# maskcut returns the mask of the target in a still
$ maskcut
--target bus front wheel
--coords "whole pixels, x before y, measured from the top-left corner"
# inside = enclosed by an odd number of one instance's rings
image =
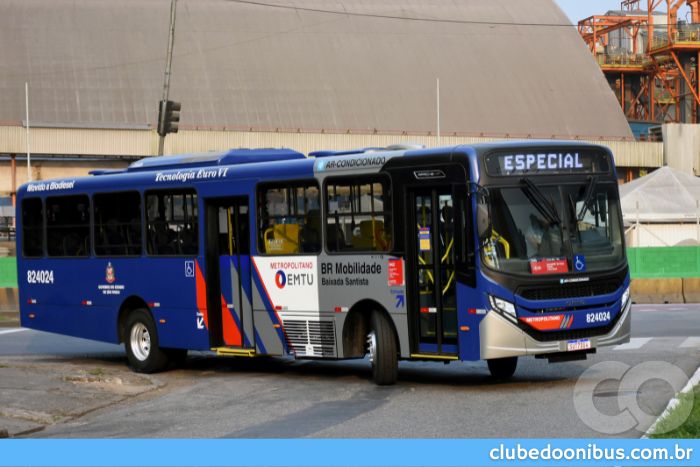
[[[374,311],[371,317],[371,329],[367,337],[369,358],[372,366],[372,377],[375,383],[379,385],[391,385],[396,382],[398,375],[398,354],[396,341],[392,326],[387,317],[382,313]]]
[[[131,312],[128,317],[125,324],[124,342],[129,365],[134,371],[142,373],[155,373],[163,370],[168,366],[169,360],[167,353],[159,347],[157,332],[153,319],[146,309],[138,309]]]
[[[487,360],[488,367],[492,377],[497,380],[505,380],[511,378],[515,372],[517,365],[518,357],[508,357],[506,358],[491,359]]]

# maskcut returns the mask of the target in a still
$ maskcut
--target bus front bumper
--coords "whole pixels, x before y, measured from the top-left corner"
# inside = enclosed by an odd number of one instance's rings
[[[514,324],[494,311],[490,311],[479,324],[480,336],[480,357],[485,360],[517,356],[536,355],[550,353],[567,352],[567,340],[550,341],[544,342],[535,340]],[[591,348],[623,344],[629,342],[631,330],[631,299],[622,310],[622,315],[612,330],[606,334],[590,337]]]

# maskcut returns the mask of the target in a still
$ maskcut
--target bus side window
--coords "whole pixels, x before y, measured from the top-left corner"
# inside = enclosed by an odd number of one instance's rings
[[[161,256],[196,255],[199,249],[198,236],[198,214],[197,195],[194,190],[165,190],[146,193],[147,239],[147,251],[148,255]]]
[[[141,200],[139,192],[112,193],[96,194],[93,199],[94,229],[95,255],[100,256],[126,256],[141,255],[142,250],[141,233]]]
[[[29,198],[22,201],[22,231],[23,257],[41,257],[44,253],[44,221],[43,204],[41,198]]]
[[[271,255],[280,255],[310,253],[319,253],[321,246],[320,192],[317,183],[315,181],[307,183],[293,182],[286,186],[262,186],[258,191],[259,220],[258,231],[258,237],[259,251]]]
[[[392,238],[391,205],[388,182],[385,178],[375,177],[365,180],[358,180],[356,176],[348,179],[334,179],[326,187],[327,219],[327,249],[331,252],[353,251],[355,252],[390,251],[392,244]]]
[[[48,255],[56,257],[84,257],[90,254],[90,205],[88,195],[74,195],[69,196],[50,197],[46,199],[47,221],[47,239]]]

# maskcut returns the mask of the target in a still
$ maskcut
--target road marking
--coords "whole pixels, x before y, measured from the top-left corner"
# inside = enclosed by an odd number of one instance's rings
[[[693,337],[689,337],[683,341],[679,347],[680,348],[691,348],[700,347],[700,337],[694,336]]]
[[[0,330],[0,335],[14,333],[26,331],[30,330],[26,328],[12,328],[14,329]]]
[[[640,348],[652,340],[654,338],[631,338],[630,342],[625,344],[619,345],[614,347],[613,350],[634,350]]]

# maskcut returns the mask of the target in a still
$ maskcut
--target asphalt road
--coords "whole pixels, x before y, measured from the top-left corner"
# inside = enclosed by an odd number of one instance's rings
[[[591,437],[608,436],[637,437],[644,433],[676,392],[668,381],[683,385],[700,365],[700,305],[635,305],[633,312],[633,340],[628,345],[602,349],[586,361],[552,364],[532,358],[521,359],[513,380],[501,383],[491,380],[485,363],[443,363],[401,362],[398,383],[390,387],[377,387],[370,382],[368,360],[338,362],[279,359],[230,359],[201,354],[190,356],[184,369],[156,375],[159,389],[51,426],[30,436],[42,437]],[[27,330],[0,331],[0,357],[47,361],[56,358],[65,361],[98,363],[107,369],[125,365],[124,353],[120,347]],[[619,386],[620,372],[644,363],[637,372],[640,382],[632,388]],[[644,413],[630,409],[635,418],[628,425],[615,418],[632,398]],[[683,381],[677,381],[679,368]]]

